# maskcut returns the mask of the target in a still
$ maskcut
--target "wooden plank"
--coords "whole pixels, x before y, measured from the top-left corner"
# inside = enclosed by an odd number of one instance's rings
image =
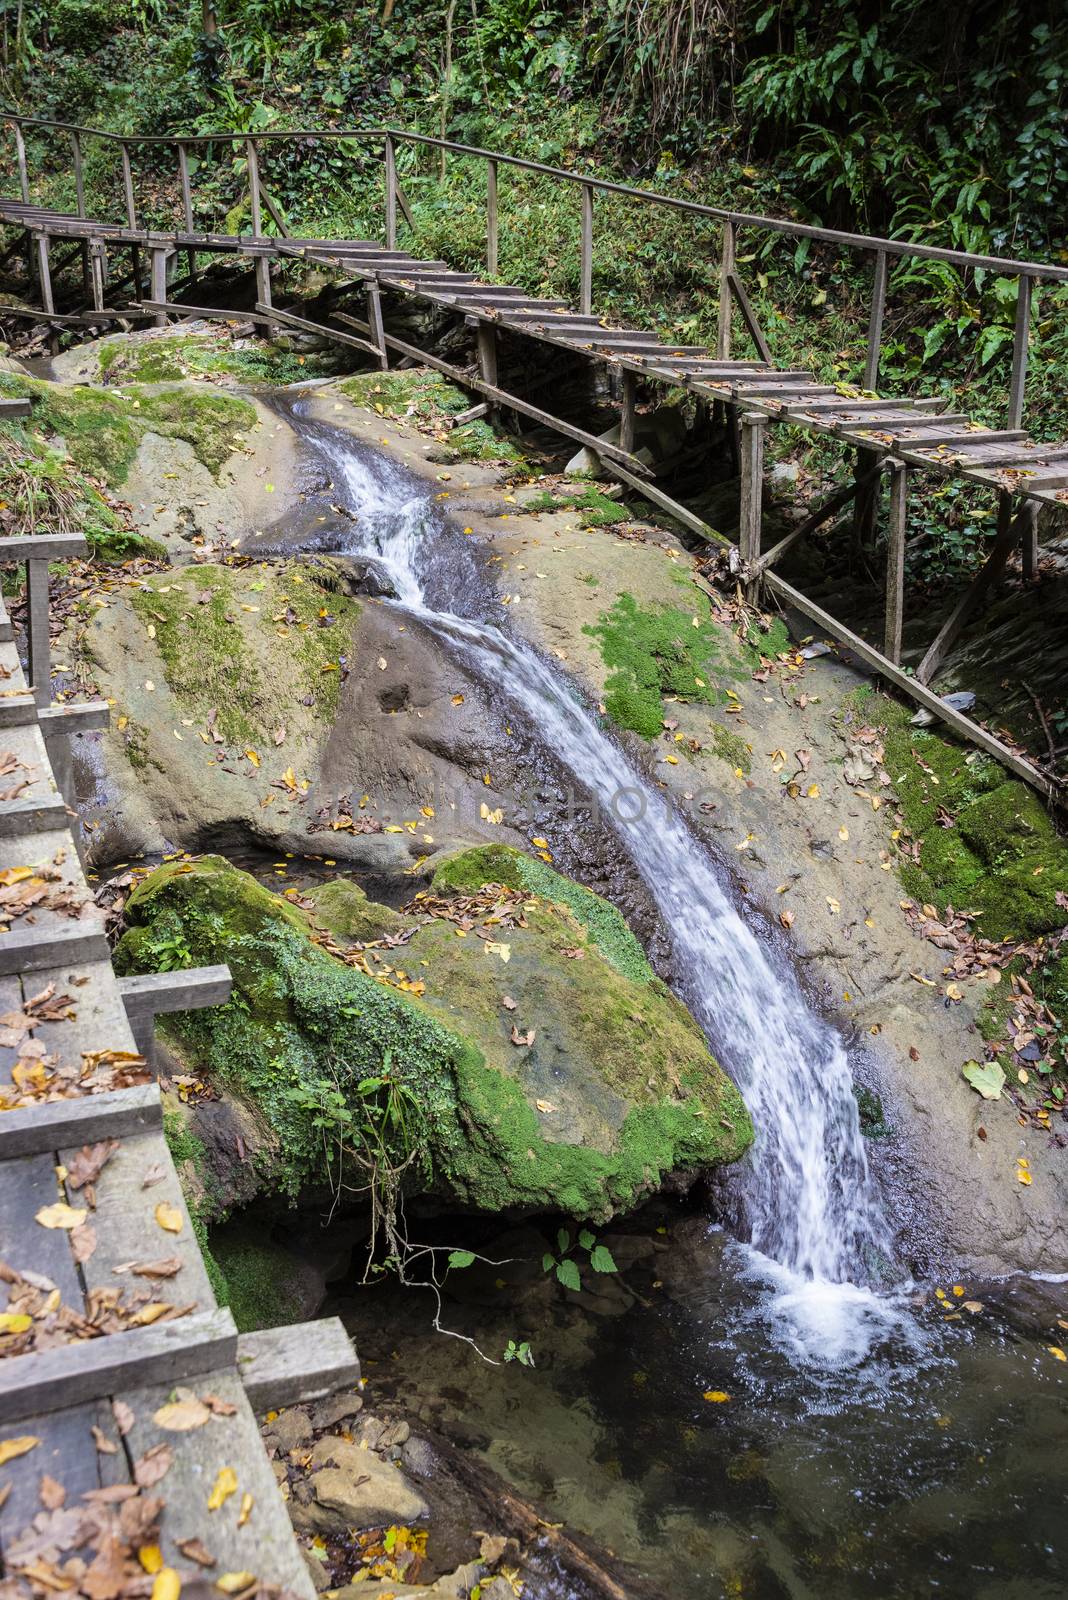
[[[357,348],[377,357],[379,353],[369,341],[331,327],[327,325],[314,322],[309,319],[299,317],[289,312],[272,309],[271,314],[274,320],[286,325],[330,336],[339,342]],[[257,310],[267,310],[265,306],[257,302]]]
[[[746,589],[754,598],[760,575],[753,572],[761,552],[764,433],[767,421],[760,413],[746,413],[741,418],[741,450],[740,454],[741,488],[739,538],[739,554],[750,579]]]
[[[30,415],[32,408],[30,400],[21,398],[0,398],[0,420],[9,420]],[[1,309],[5,312],[11,309],[5,306]]]
[[[45,934],[34,928],[25,929],[14,923],[8,932],[0,935],[0,974],[19,972],[37,972],[55,966],[67,968],[108,958],[109,947],[99,925],[80,927],[76,924]]]
[[[232,992],[232,980],[229,968],[224,964],[177,971],[120,977],[116,980],[127,1017],[162,1014],[222,1005],[229,999]]]
[[[1028,358],[1032,297],[1032,279],[1023,273],[1018,279],[1018,284],[1007,425],[1010,430],[1019,428],[1023,417]]]
[[[728,279],[731,291],[741,313],[747,329],[762,359],[770,364],[773,358],[770,348],[737,271],[732,268],[728,275]]]
[[[89,549],[84,536],[63,534],[55,535],[28,534],[0,537],[0,563],[21,562],[35,560],[62,560],[86,555]]]
[[[949,706],[934,692],[887,659],[883,654],[774,572],[768,572],[765,578],[766,584],[779,598],[805,615],[823,632],[843,645],[878,674],[934,715],[962,738],[988,753],[1014,774],[1049,798],[1056,790],[1049,777],[971,719]]]
[[[1006,494],[1000,497],[998,531],[987,559],[956,602],[916,670],[917,679],[925,685],[937,670],[966,624],[1006,565],[1011,554],[1020,540],[1027,522],[1037,515],[1037,506],[1026,502],[1014,519],[1011,515],[1011,497]]]
[[[150,1083],[116,1091],[38,1103],[29,1107],[0,1113],[0,1158],[2,1162],[108,1138],[123,1138],[162,1127],[162,1112],[158,1084]]]
[[[894,427],[887,430],[895,445],[906,444],[917,448],[930,449],[970,443],[988,444],[1022,439],[1026,437],[1026,432],[1016,430],[981,433],[974,429],[965,431],[946,427],[940,421],[926,426],[918,425],[914,428]]]
[[[26,561],[26,621],[28,668],[27,676],[36,703],[42,707],[51,701],[51,657],[50,634],[49,581],[48,561],[34,558]]]
[[[42,731],[48,739],[64,734],[82,733],[108,728],[110,720],[110,706],[103,700],[77,703],[59,702],[40,708],[37,715]]]
[[[498,269],[498,163],[491,159],[486,162],[487,184],[487,198],[486,203],[487,225],[486,269],[490,277],[496,276]]]
[[[250,1403],[258,1411],[277,1409],[299,1402],[320,1398],[342,1388],[353,1388],[360,1382],[360,1362],[347,1332],[337,1316],[239,1335],[237,1351],[237,1368]]]
[[[27,692],[16,695],[12,695],[0,701],[0,728],[8,728],[23,727],[36,724],[39,712],[37,704],[32,694]]]
[[[32,1428],[5,1417],[0,1425],[0,1441],[31,1432],[40,1442],[27,1456],[17,1459],[0,1473],[0,1482],[10,1486],[10,1493],[0,1509],[0,1553],[25,1531],[41,1511],[40,1480],[46,1474],[62,1484],[66,1491],[68,1504],[118,1478],[118,1471],[128,1477],[127,1460],[120,1447],[114,1456],[104,1457],[97,1449],[90,1429],[101,1422],[101,1407],[93,1402],[34,1419]]]
[[[864,387],[874,391],[878,386],[881,352],[881,344],[887,282],[887,256],[885,250],[877,250],[875,254],[875,267],[864,376]]]
[[[61,798],[50,801],[18,798],[14,800],[0,803],[0,839],[8,840],[35,833],[42,833],[64,828],[70,820],[66,805]],[[0,935],[0,940],[9,937]]]
[[[591,313],[592,307],[593,229],[594,191],[590,183],[583,183],[580,190],[581,206],[580,278],[579,309],[581,313]]]
[[[272,309],[271,316],[253,311],[228,308],[212,308],[175,302],[144,299],[137,303],[146,314],[159,311],[191,318],[201,318],[239,323],[250,322],[266,326],[273,319],[278,320],[280,314]]]
[[[6,1423],[22,1421],[124,1392],[136,1385],[158,1382],[169,1386],[233,1364],[237,1351],[237,1330],[229,1309],[218,1308],[169,1321],[68,1344],[0,1361],[0,1411]]]

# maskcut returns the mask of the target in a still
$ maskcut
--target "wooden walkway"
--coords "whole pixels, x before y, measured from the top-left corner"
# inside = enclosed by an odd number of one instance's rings
[[[733,566],[754,603],[764,592],[804,616],[916,702],[1048,796],[1063,798],[1063,781],[945,702],[928,686],[1012,559],[1018,556],[1027,583],[1038,576],[1038,509],[1068,503],[1068,441],[1038,442],[1023,425],[1035,284],[1068,281],[1068,268],[841,232],[780,219],[734,212],[557,168],[519,157],[392,129],[342,129],[185,136],[121,136],[0,111],[15,137],[20,197],[0,199],[0,222],[22,230],[41,306],[0,307],[0,316],[33,318],[55,327],[133,320],[163,326],[170,317],[235,317],[234,308],[201,304],[205,259],[230,258],[255,274],[255,322],[312,331],[358,348],[385,370],[393,357],[432,366],[482,398],[466,417],[507,409],[592,450],[612,475],[699,536],[726,544],[723,536],[663,489],[635,450],[636,405],[659,391],[684,387],[732,423],[740,476],[739,537]],[[1005,428],[986,428],[941,400],[878,394],[887,279],[892,262],[909,258],[941,261],[961,272],[996,272],[1016,279],[1017,298]],[[716,348],[669,345],[641,328],[613,325],[592,310],[595,199],[603,194],[715,223],[722,234]],[[872,256],[874,268],[863,387],[824,383],[807,370],[779,366],[742,281],[738,243],[742,230],[786,235]],[[985,564],[961,590],[934,639],[912,671],[902,668],[909,483],[916,473],[960,479],[992,496],[998,524]],[[382,147],[383,240],[293,239],[261,176],[261,157],[279,144],[311,138]],[[579,308],[498,282],[498,176],[506,168],[538,173],[579,193]],[[398,248],[399,218],[415,233],[415,221],[398,174],[398,150],[405,146],[484,165],[486,185],[486,275],[464,272]],[[789,549],[851,505],[856,543],[875,558],[880,479],[889,480],[883,628],[877,645],[787,583],[774,568]],[[517,338],[559,348],[610,370],[620,422],[612,437],[599,437],[504,386],[497,369]],[[764,452],[768,429],[782,425],[837,442],[852,465],[852,478],[770,549],[763,544]],[[189,153],[229,148],[243,159],[251,233],[234,236],[198,231]],[[420,349],[391,330],[391,310],[399,296],[453,313],[474,337],[475,371]],[[33,205],[25,134],[70,139],[78,210],[67,214]],[[139,223],[133,156],[174,156],[180,187],[181,226],[160,231]],[[81,154],[86,139],[98,139],[121,157],[125,222],[86,216]],[[276,303],[287,265],[304,262],[338,274],[330,307],[311,316],[300,302]],[[52,247],[65,247],[67,265],[80,259],[82,292],[74,310],[56,310]],[[732,353],[739,318],[754,353],[740,358]]]
[[[6,786],[0,796],[0,1578],[34,1577],[34,1593],[74,1591],[73,1579],[56,1580],[66,1561],[99,1562],[97,1594],[120,1594],[121,1580],[151,1569],[156,1557],[188,1580],[243,1572],[308,1600],[314,1593],[253,1413],[357,1381],[360,1369],[340,1324],[327,1322],[239,1337],[230,1313],[216,1304],[163,1131],[159,1088],[130,1028],[177,1003],[218,1003],[230,990],[226,969],[118,982],[113,974],[100,913],[87,886],[50,754],[65,745],[69,727],[100,725],[101,707],[63,708],[50,718],[48,676],[26,684],[7,614],[0,608],[0,758]],[[31,572],[30,621],[47,632],[47,540],[28,537],[0,541],[0,561],[25,560]],[[208,1418],[178,1432],[167,1409],[178,1387],[207,1402]],[[47,674],[47,653],[38,630],[28,653]]]

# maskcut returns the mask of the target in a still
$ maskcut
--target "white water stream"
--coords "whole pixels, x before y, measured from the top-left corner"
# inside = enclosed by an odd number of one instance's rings
[[[482,680],[527,714],[546,747],[582,790],[594,795],[655,902],[671,938],[685,998],[746,1100],[757,1135],[741,1179],[749,1241],[742,1267],[767,1283],[765,1314],[775,1337],[802,1360],[826,1367],[851,1366],[889,1336],[913,1345],[917,1335],[898,1295],[880,1295],[865,1286],[866,1263],[887,1257],[888,1243],[870,1180],[847,1056],[836,1032],[813,1012],[790,966],[767,952],[735,909],[720,871],[672,805],[652,786],[571,689],[534,651],[490,625],[427,605],[423,583],[432,536],[441,527],[426,489],[387,458],[355,446],[342,432],[314,426],[306,434],[334,476],[334,488],[357,518],[345,553],[370,559],[394,586],[398,604],[453,647]]]

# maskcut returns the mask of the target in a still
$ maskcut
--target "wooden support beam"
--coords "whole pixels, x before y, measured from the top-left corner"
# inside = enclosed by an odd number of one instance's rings
[[[908,467],[901,463],[890,462],[890,501],[886,577],[884,635],[884,653],[894,665],[900,665],[902,641],[904,598],[904,579],[907,536],[907,511]]]
[[[209,319],[240,323],[251,322],[261,325],[268,325],[272,319],[280,319],[280,314],[272,308],[271,315],[259,312],[222,308],[211,308],[161,300],[147,299],[139,302],[140,308],[147,312],[163,311],[169,314],[198,319]]]
[[[143,1385],[158,1384],[165,1387],[233,1365],[237,1355],[237,1329],[230,1311],[221,1307],[145,1327],[135,1327],[94,1339],[78,1340],[26,1355],[11,1357],[0,1364],[0,1412],[6,1423],[19,1422],[84,1403],[122,1395]]]
[[[86,555],[89,548],[84,535],[70,534],[48,535],[36,534],[0,536],[0,563],[43,560],[48,561],[69,559]]]
[[[620,447],[628,453],[633,453],[635,436],[635,404],[637,384],[636,374],[625,368],[621,374],[622,386],[620,421]]]
[[[920,683],[927,684],[939,668],[969,619],[986,596],[996,579],[1001,575],[1027,524],[1037,516],[1037,506],[1032,502],[1025,502],[1016,516],[1012,517],[1012,498],[1005,492],[999,498],[998,531],[986,561],[956,602],[916,670],[916,677]]]
[[[773,359],[768,343],[737,272],[732,268],[728,275],[728,284],[740,311],[744,322],[762,360],[771,363]]]
[[[863,383],[866,389],[875,390],[878,386],[881,351],[881,344],[887,282],[887,254],[883,249],[875,252],[875,265],[872,300]]]
[[[35,234],[35,245],[37,261],[38,282],[44,311],[48,314],[55,312],[55,304],[53,292],[50,265],[50,239],[47,230]]]
[[[0,1161],[65,1149],[110,1138],[121,1138],[155,1130],[162,1127],[162,1104],[158,1085],[154,1082],[115,1091],[37,1103],[32,1106],[0,1112]]]
[[[121,155],[123,191],[126,206],[128,227],[131,231],[135,231],[137,227],[136,207],[133,183],[131,162],[127,144],[123,142],[120,147]]]
[[[379,366],[382,371],[389,371],[389,354],[386,342],[380,290],[377,283],[369,282],[367,286],[367,301],[368,323],[371,331],[372,343],[377,355]]]
[[[329,326],[315,322],[309,319],[300,317],[290,312],[285,312],[275,309],[272,313],[273,319],[285,325],[320,334],[327,335],[341,343],[360,349],[377,357],[379,352],[376,347],[367,340]],[[344,314],[338,313],[330,313],[340,318]]]
[[[687,529],[710,542],[726,547],[732,542],[685,506],[675,500],[651,481],[634,476],[617,462],[606,463],[613,478],[625,484],[643,499],[654,504]]]
[[[858,547],[868,549],[874,544],[879,488],[878,474],[872,471],[879,466],[880,456],[878,452],[867,449],[858,449],[853,470],[857,489],[853,504],[853,536]]]
[[[786,604],[795,608],[814,622],[827,637],[835,639],[868,666],[918,704],[931,712],[955,733],[992,756],[1015,775],[1023,779],[1048,798],[1057,790],[1049,777],[971,719],[949,706],[933,691],[890,661],[879,651],[775,573],[769,571],[763,581]]]
[[[592,309],[593,228],[594,198],[594,190],[590,184],[586,183],[581,186],[581,241],[579,309],[581,313],[590,313]]]
[[[761,413],[744,413],[740,420],[741,440],[740,463],[741,482],[740,499],[739,552],[747,577],[746,592],[749,599],[754,600],[759,590],[759,573],[754,574],[752,570],[759,559],[761,550],[764,436],[767,420]]]
[[[261,187],[257,147],[254,138],[247,138],[245,142],[249,190],[251,226],[253,238],[258,239],[263,238]]]
[[[150,254],[150,290],[152,302],[156,304],[165,303],[167,299],[167,291],[166,270],[168,251],[166,247],[152,247]],[[155,327],[166,327],[166,314],[158,313],[153,320]],[[139,292],[139,286],[135,292]]]
[[[30,198],[27,157],[25,143],[20,124],[15,121],[12,125],[15,142],[20,191],[23,203],[28,205]]]
[[[8,398],[0,398],[0,419],[7,420],[29,416],[32,409],[30,399]],[[3,310],[8,310],[5,306]]]
[[[35,558],[26,561],[26,621],[28,658],[27,671],[30,686],[37,706],[45,706],[51,702],[49,587],[49,565],[46,559]]]
[[[385,237],[387,249],[392,250],[396,249],[397,227],[397,179],[394,140],[387,133],[384,144],[385,192]]]
[[[100,730],[108,727],[110,722],[110,707],[105,700],[78,703],[55,703],[42,707],[37,714],[42,733],[49,739],[62,735]]]
[[[485,402],[481,402],[452,417],[451,421],[453,429],[470,422],[484,418],[488,413],[490,408]]]
[[[299,1324],[291,1324],[240,1335],[237,1344],[237,1366],[246,1394],[257,1413],[319,1398],[344,1388],[355,1388],[361,1377],[360,1363],[349,1336],[339,1318],[331,1317]]]
[[[0,804],[0,839],[10,839],[36,833],[59,831],[66,828],[70,820],[65,803],[59,797],[48,801],[17,799]]]
[[[780,560],[789,549],[803,538],[814,532],[852,500],[865,480],[856,480],[838,488],[808,516],[754,563],[755,573],[761,574]],[[871,478],[877,478],[881,470],[881,463],[871,470]]]
[[[487,229],[486,270],[489,277],[496,277],[498,270],[499,226],[498,219],[498,164],[494,159],[488,159],[486,164],[487,176]]]
[[[1032,297],[1032,279],[1026,274],[1021,274],[1018,280],[1017,300],[1007,423],[1009,430],[1019,429],[1023,418],[1028,358]]]
[[[128,1019],[218,1006],[226,1003],[232,992],[232,978],[228,966],[221,964],[169,972],[127,976],[118,978],[118,987]]]
[[[735,228],[733,222],[724,219],[722,227],[721,255],[719,277],[719,300],[716,347],[716,355],[721,360],[729,359],[731,351],[731,326],[733,305],[730,280],[735,264]]]

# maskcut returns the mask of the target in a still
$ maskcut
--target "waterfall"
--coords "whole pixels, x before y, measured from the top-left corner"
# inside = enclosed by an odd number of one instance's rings
[[[768,1284],[767,1320],[803,1359],[832,1367],[859,1361],[879,1339],[903,1329],[899,1303],[864,1286],[865,1261],[887,1255],[888,1241],[871,1185],[847,1056],[837,1032],[813,1011],[790,965],[763,947],[733,904],[724,874],[666,796],[654,787],[564,680],[529,647],[491,625],[427,601],[430,554],[447,533],[427,490],[401,467],[357,444],[342,430],[304,422],[301,427],[334,476],[334,490],[356,517],[344,553],[378,562],[396,590],[396,603],[436,634],[488,685],[525,713],[555,760],[597,801],[660,912],[673,946],[679,988],[745,1100],[756,1128],[755,1144],[740,1173],[748,1269]]]

